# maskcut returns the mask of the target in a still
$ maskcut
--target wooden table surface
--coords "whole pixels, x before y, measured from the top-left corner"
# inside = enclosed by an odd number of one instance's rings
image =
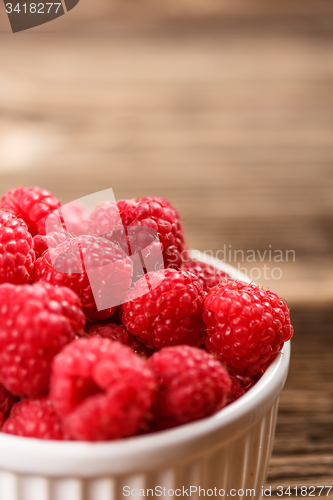
[[[177,2],[162,2],[164,16],[158,16],[151,3],[143,2],[138,18],[129,15],[134,4],[125,1],[126,12],[113,17],[118,2],[96,2],[94,12],[84,0],[68,15],[45,27],[12,36],[3,15],[0,24],[0,195],[13,186],[37,184],[49,189],[65,202],[112,186],[117,198],[162,194],[178,207],[183,217],[188,240],[192,247],[213,252],[225,249],[238,250],[236,261],[227,259],[232,264],[246,269],[260,283],[277,291],[289,302],[295,329],[290,374],[281,398],[275,445],[267,482],[277,499],[277,486],[333,485],[333,88],[333,1],[275,2],[206,2],[194,2],[193,6],[183,0],[177,12]],[[260,251],[255,262],[241,261],[249,250]],[[269,260],[269,251],[279,250],[284,262]]]

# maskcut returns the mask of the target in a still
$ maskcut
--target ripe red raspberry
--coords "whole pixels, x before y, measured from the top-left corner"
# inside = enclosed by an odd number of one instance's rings
[[[34,187],[28,188],[24,187],[10,190],[3,196],[0,202],[0,208],[8,209],[17,216],[23,219],[28,226],[29,232],[34,236],[37,234],[45,234],[45,220],[52,212],[60,207],[60,203],[58,199],[54,197],[51,193],[38,187]]]
[[[115,439],[132,435],[138,430],[151,406],[156,392],[156,379],[144,360],[129,347],[108,339],[97,337],[92,337],[87,339],[79,339],[68,345],[54,360],[50,394],[54,405],[61,417],[65,431],[74,439],[79,440],[95,441]]]
[[[101,320],[111,316],[123,299],[131,284],[133,267],[132,262],[118,245],[109,241],[104,238],[84,235],[77,238],[73,238],[57,246],[46,251],[35,263],[35,281],[43,281],[56,285],[66,286],[73,290],[80,297],[84,311],[88,319],[92,321]]]
[[[0,209],[0,283],[7,282],[17,284],[26,284],[31,282],[34,274],[34,270],[35,254],[33,248],[33,242],[31,234],[28,231],[27,226],[23,220],[18,218],[10,212]]]
[[[66,241],[82,235],[88,234],[89,214],[84,207],[77,203],[71,202],[54,211],[46,220],[46,230],[47,234],[38,234],[33,237],[34,245],[34,249],[38,257],[42,255],[47,249],[56,247],[60,244]]]
[[[165,268],[180,268],[182,260],[182,254],[185,250],[184,235],[180,217],[177,211],[168,201],[161,197],[146,197],[133,200],[119,200],[116,205],[114,202],[105,202],[96,207],[92,215],[89,230],[89,234],[96,234],[102,236],[115,230],[119,229],[121,224],[126,227],[131,226],[137,227],[138,226],[151,228],[157,231],[162,248]],[[140,249],[141,250],[151,242],[151,234],[141,231],[132,236],[131,245],[131,253],[134,254]]]
[[[44,252],[50,248],[56,248],[60,244],[65,242],[69,239],[69,235],[62,233],[52,232],[47,235],[37,235],[33,237],[33,245],[36,255],[37,253],[37,258],[41,256]]]
[[[213,266],[209,264],[204,263],[200,261],[192,260],[188,260],[182,263],[182,269],[189,272],[190,272],[196,275],[205,291],[213,287],[219,283],[224,279],[230,279],[230,276],[225,272],[221,270],[217,269]]]
[[[66,438],[63,432],[60,420],[50,400],[46,398],[40,398],[42,399],[28,400],[23,400],[15,404],[9,417],[5,422],[2,429],[2,432],[18,436],[51,440],[62,440]]]
[[[233,376],[230,376],[231,380],[231,387],[230,392],[228,398],[228,404],[229,404],[235,401],[241,397],[245,392],[244,388],[241,385],[239,380]]]
[[[0,384],[0,412],[4,417],[5,418],[9,413],[12,407],[16,400],[16,398],[9,392],[5,389],[5,387]]]
[[[206,346],[209,351],[217,354],[220,359],[229,367],[232,373],[243,375],[253,375],[264,372],[282,348],[284,343],[292,337],[293,331],[290,321],[289,311],[284,301],[279,298],[277,294],[269,290],[262,289],[255,285],[242,282],[226,280],[210,290],[205,300],[203,318],[207,326],[207,333]]]
[[[253,376],[245,376],[236,374],[234,377],[240,384],[240,385],[244,390],[246,392],[251,389],[258,380],[260,378],[261,374]]]
[[[88,229],[90,217],[90,212],[86,210],[84,206],[79,203],[75,202],[70,202],[69,204],[63,205],[59,211],[55,212],[55,217],[60,216],[60,220],[62,220],[67,232],[76,237],[81,235],[88,234]],[[59,231],[59,217],[56,226]],[[49,222],[51,225],[51,220]]]
[[[125,326],[114,323],[109,323],[105,324],[101,323],[95,323],[87,328],[86,331],[89,336],[99,336],[104,338],[108,338],[111,340],[118,341],[127,346],[131,347],[134,352],[138,354],[142,357],[146,359],[152,354],[152,351],[139,341],[132,335],[128,332]]]
[[[126,298],[126,302],[121,306],[122,320],[129,332],[136,336],[138,340],[153,350],[158,350],[165,346],[184,344],[199,346],[204,342],[204,325],[201,318],[204,293],[198,279],[190,273],[171,269],[167,269],[147,274],[137,282]],[[140,290],[148,290],[148,286],[150,290],[143,295]]]
[[[196,420],[210,415],[220,409],[226,404],[231,385],[230,377],[227,371],[220,362],[204,350],[199,348],[182,345],[180,346],[164,348],[155,354],[148,360],[148,364],[155,373],[160,384],[160,388],[154,403],[153,410],[155,421],[158,427],[163,428],[172,426]]]
[[[64,346],[74,338],[76,330],[82,329],[85,323],[85,318],[78,297],[68,288],[61,287],[57,288],[48,284],[40,283],[31,285],[21,285],[4,284],[0,285],[0,382],[13,394],[21,396],[37,397],[47,393],[52,359]]]

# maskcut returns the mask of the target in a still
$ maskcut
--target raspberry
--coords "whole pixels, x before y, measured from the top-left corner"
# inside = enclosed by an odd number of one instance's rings
[[[90,216],[87,234],[90,234],[104,237],[108,237],[114,231],[119,231],[123,228],[123,224],[120,216],[119,209],[116,202],[109,201],[105,201],[97,205],[93,211]]]
[[[16,400],[14,396],[9,392],[0,384],[0,412],[4,417],[5,418],[7,416]]]
[[[50,394],[54,405],[61,417],[65,431],[74,439],[78,440],[97,441],[115,439],[132,435],[137,431],[142,424],[148,411],[152,405],[156,390],[156,379],[144,360],[134,353],[132,349],[119,343],[105,338],[92,337],[87,339],[79,339],[70,344],[59,354],[54,358]]]
[[[38,256],[40,256],[49,248],[53,248],[66,241],[82,235],[88,234],[89,214],[84,207],[77,203],[71,202],[54,211],[53,213],[48,216],[45,225],[47,234],[38,234],[34,236],[34,249]]]
[[[241,385],[239,380],[233,376],[230,376],[231,380],[231,387],[230,392],[228,398],[228,404],[229,404],[235,401],[241,397],[245,392],[244,388]]]
[[[138,226],[150,228],[157,231],[162,248],[165,267],[180,268],[182,260],[182,254],[185,250],[184,235],[182,226],[179,215],[175,208],[171,206],[169,202],[161,197],[146,197],[133,200],[121,200],[116,204],[113,202],[105,202],[96,207],[91,216],[89,233],[102,236],[115,230],[119,229],[121,222],[124,227]],[[146,233],[142,230],[133,233],[131,244],[132,254],[136,253],[138,249],[142,250],[145,246],[151,242],[151,235],[147,229]]]
[[[246,392],[252,388],[258,379],[259,378],[257,375],[252,377],[250,376],[244,376],[235,374],[234,378],[239,381],[240,385],[244,390],[244,392]]]
[[[217,269],[213,266],[199,261],[192,260],[188,260],[185,262],[183,262],[182,267],[183,270],[190,272],[197,276],[204,290],[207,290],[213,287],[219,283],[224,279],[231,279],[229,275],[225,272]]]
[[[22,218],[28,226],[29,232],[34,236],[37,234],[41,234],[45,235],[45,220],[52,212],[60,207],[60,202],[49,192],[38,187],[34,187],[28,188],[24,187],[10,190],[3,196],[0,202],[0,208],[4,208],[9,210],[17,216]]]
[[[204,342],[204,325],[201,318],[202,306],[205,294],[197,278],[190,273],[171,269],[167,269],[147,274],[137,282],[126,298],[127,302],[121,305],[122,320],[129,332],[136,336],[138,340],[153,350],[158,350],[165,346],[184,344],[199,346]],[[143,289],[147,289],[147,284],[150,289],[146,294],[138,297]],[[155,286],[156,282],[161,284]]]
[[[47,393],[52,359],[64,346],[74,338],[76,330],[82,329],[85,323],[85,318],[78,297],[68,288],[61,287],[57,288],[48,284],[40,283],[31,285],[20,285],[4,284],[0,285],[0,382],[13,394],[21,396],[37,397]]]
[[[148,366],[154,371],[160,384],[159,390],[153,408],[153,412],[158,427],[164,428],[196,420],[210,415],[220,409],[226,404],[231,385],[230,376],[220,361],[204,350],[199,348],[182,345],[180,346],[164,348],[160,351],[152,355],[148,362]]]
[[[71,202],[63,206],[55,215],[59,214],[60,218],[63,219],[66,230],[73,236],[78,236],[86,234],[89,234],[87,230],[88,230],[90,214],[82,205],[76,202]]]
[[[33,246],[38,258],[49,248],[56,248],[60,244],[66,242],[70,237],[65,233],[51,232],[47,235],[37,235],[33,237]]]
[[[84,235],[77,238],[73,238],[57,246],[48,250],[35,262],[35,281],[43,281],[56,285],[66,286],[73,290],[80,297],[86,317],[92,321],[100,320],[111,316],[121,302],[131,284],[133,267],[130,258],[126,256],[120,247],[104,238]]]
[[[152,354],[152,351],[143,344],[137,340],[134,336],[129,333],[124,326],[114,323],[102,324],[104,323],[96,323],[88,327],[86,331],[89,336],[98,336],[112,340],[118,341],[132,348],[134,352],[138,354],[142,357],[146,359]]]
[[[2,429],[2,432],[9,434],[25,437],[53,440],[61,440],[65,439],[60,420],[50,400],[46,398],[40,398],[42,399],[28,400],[23,400],[15,404],[13,408],[10,416],[5,422]]]
[[[285,302],[279,298],[277,294],[269,290],[264,290],[253,284],[226,280],[210,290],[205,300],[203,318],[207,326],[206,348],[217,355],[229,368],[232,373],[243,375],[253,375],[264,372],[282,348],[284,343],[292,337],[293,329],[290,323],[290,314]]]
[[[0,283],[7,282],[17,284],[26,284],[31,282],[34,274],[34,270],[35,254],[33,248],[33,241],[31,235],[28,231],[27,226],[24,221],[18,218],[10,212],[0,209]]]

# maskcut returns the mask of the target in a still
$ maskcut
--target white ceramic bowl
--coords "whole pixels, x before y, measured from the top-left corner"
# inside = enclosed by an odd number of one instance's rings
[[[0,434],[0,500],[115,500],[141,498],[159,498],[173,499],[177,497],[197,499],[207,495],[217,499],[223,495],[235,498],[260,498],[274,437],[278,398],[287,377],[291,347],[287,341],[282,351],[255,386],[238,400],[212,416],[190,424],[154,434],[105,443],[57,442],[30,439]],[[200,258],[212,263],[238,279],[250,281],[232,267],[201,254]],[[202,490],[199,497],[199,486]]]

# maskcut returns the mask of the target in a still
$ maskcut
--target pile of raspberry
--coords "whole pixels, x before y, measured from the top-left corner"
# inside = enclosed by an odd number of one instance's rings
[[[210,416],[238,399],[256,383],[293,334],[289,311],[284,301],[273,292],[248,283],[233,280],[224,272],[210,265],[190,258],[179,213],[168,201],[158,196],[100,203],[88,216],[83,207],[73,205],[67,210],[67,229],[56,226],[62,207],[60,201],[46,190],[34,187],[11,189],[0,199],[0,432],[19,436],[52,440],[106,441],[160,431]],[[154,270],[147,270],[141,261],[153,262],[157,261]]]

